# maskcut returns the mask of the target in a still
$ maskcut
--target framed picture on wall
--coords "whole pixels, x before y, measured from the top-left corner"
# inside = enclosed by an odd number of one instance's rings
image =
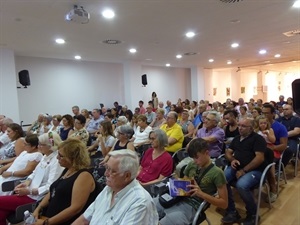
[[[226,90],[226,96],[230,96],[230,87],[227,87]]]
[[[217,88],[213,88],[213,96],[216,96],[217,92]]]
[[[244,94],[245,92],[245,87],[241,87],[241,94]]]

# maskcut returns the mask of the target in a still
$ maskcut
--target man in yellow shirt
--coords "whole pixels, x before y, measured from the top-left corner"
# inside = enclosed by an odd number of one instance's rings
[[[172,111],[170,112],[169,112],[167,116],[166,123],[161,126],[160,129],[166,132],[166,133],[168,137],[168,142],[169,146],[166,147],[166,150],[171,153],[173,153],[182,148],[182,144],[184,139],[184,137],[181,126],[177,124],[177,121],[178,115],[176,112]]]

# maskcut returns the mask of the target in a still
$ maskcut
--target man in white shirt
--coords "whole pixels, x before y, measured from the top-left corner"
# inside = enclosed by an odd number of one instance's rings
[[[89,207],[72,225],[94,225],[107,224],[130,225],[158,225],[158,216],[154,202],[149,194],[139,183],[135,178],[136,178],[139,168],[139,160],[137,155],[134,151],[126,149],[127,150],[111,151],[109,154],[110,157],[106,165],[106,169],[105,173],[107,186],[103,190]]]

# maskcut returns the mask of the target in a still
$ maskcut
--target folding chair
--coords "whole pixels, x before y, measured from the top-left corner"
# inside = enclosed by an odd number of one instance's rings
[[[209,225],[211,225],[211,223],[207,217],[206,216],[205,211],[210,207],[210,203],[206,202],[208,201],[203,201],[199,207],[194,217],[193,221],[191,225],[198,225],[202,223],[202,222],[206,220],[208,224]]]
[[[285,171],[284,165],[282,161],[283,156],[285,151],[284,150],[280,157],[280,161],[279,159],[277,166],[278,164],[278,169],[275,174],[277,177],[277,196],[279,193],[279,184],[281,179],[281,175],[282,173],[285,184],[287,184],[286,172]]]

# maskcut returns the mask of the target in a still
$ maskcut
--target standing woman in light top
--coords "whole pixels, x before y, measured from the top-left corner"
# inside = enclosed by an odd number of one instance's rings
[[[23,142],[23,147],[24,151],[21,152],[19,156],[18,155],[13,162],[9,167],[9,164],[1,168],[0,169],[0,174],[3,174],[0,178],[0,196],[5,195],[9,195],[12,193],[10,192],[2,192],[2,190],[1,186],[3,182],[20,179],[20,178],[24,178],[31,174],[37,165],[40,161],[43,155],[39,152],[38,151],[38,138],[36,134],[31,134],[27,136]]]
[[[20,184],[15,187],[15,195],[5,196],[0,196],[0,225],[6,224],[6,219],[9,214],[14,213],[17,207],[26,204],[41,200],[43,197],[49,190],[50,185],[60,176],[64,168],[60,166],[57,159],[57,148],[61,141],[60,137],[57,133],[53,132],[49,132],[48,134],[44,134],[39,137],[39,151],[44,154],[40,162],[36,167],[34,171],[30,174],[25,182]]]
[[[158,100],[156,92],[152,92],[152,96],[151,100],[153,104],[153,108],[156,110],[158,107]]]
[[[13,162],[17,156],[21,155],[20,154],[24,149],[24,140],[21,138],[24,137],[24,133],[21,126],[20,125],[15,123],[10,123],[12,124],[7,125],[7,128],[6,132],[10,140],[10,142],[5,146],[3,150],[3,154],[1,158],[0,159],[0,167]]]

